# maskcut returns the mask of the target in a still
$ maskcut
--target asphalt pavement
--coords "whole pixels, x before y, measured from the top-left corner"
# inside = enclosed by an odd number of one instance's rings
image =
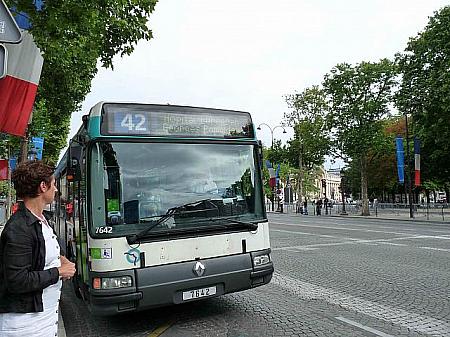
[[[67,336],[146,336],[150,337],[163,336],[225,336],[229,337],[276,336],[450,336],[450,227],[448,223],[357,217],[304,216],[293,213],[287,214],[269,213],[273,262],[275,266],[275,274],[269,285],[238,293],[181,305],[112,317],[97,317],[90,315],[83,303],[75,297],[69,286],[65,284],[61,304],[61,309]]]

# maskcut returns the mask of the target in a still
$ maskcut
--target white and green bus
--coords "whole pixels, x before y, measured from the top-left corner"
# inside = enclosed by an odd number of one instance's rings
[[[101,102],[91,109],[89,115],[83,116],[83,124],[72,140],[55,173],[60,194],[55,203],[55,227],[66,247],[68,257],[77,264],[77,272],[73,282],[75,293],[86,302],[91,312],[100,315],[109,315],[192,301],[221,295],[263,285],[270,282],[274,270],[271,262],[268,220],[265,212],[261,170],[262,150],[255,136],[254,127],[249,113],[226,110],[167,105]]]

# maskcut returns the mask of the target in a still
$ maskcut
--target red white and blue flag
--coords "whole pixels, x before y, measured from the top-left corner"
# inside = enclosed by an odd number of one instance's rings
[[[8,180],[8,160],[6,159],[0,159],[0,181],[3,180]]]
[[[24,137],[34,103],[43,64],[43,58],[39,49],[35,44],[31,35],[27,32],[23,30],[22,34],[23,38],[21,43],[17,44],[5,44],[8,51],[7,68],[6,76],[0,80],[0,132]]]
[[[414,138],[414,149],[415,175],[414,185],[416,186],[420,186],[421,185],[420,178],[420,141],[418,138]]]

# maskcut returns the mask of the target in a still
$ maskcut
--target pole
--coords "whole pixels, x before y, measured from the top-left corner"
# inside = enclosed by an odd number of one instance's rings
[[[406,174],[408,182],[408,188],[409,208],[410,218],[414,217],[413,213],[412,196],[412,191],[411,170],[411,165],[409,153],[409,139],[408,124],[407,113],[405,113],[405,117],[406,137],[406,152],[407,166],[407,170]]]
[[[271,150],[273,154],[274,136],[274,130],[279,127],[283,129],[283,133],[287,133],[282,125],[278,125],[272,128],[271,126],[265,123],[261,123],[257,128],[257,130],[261,130],[261,126],[265,126],[268,127],[271,133]],[[274,211],[274,205],[275,197],[277,197],[276,191],[278,186],[276,184],[273,188],[272,186],[272,211]],[[278,204],[278,208],[280,208],[280,200],[278,199]]]
[[[345,207],[345,200],[344,183],[344,178],[342,170],[341,173],[341,190],[342,206],[343,204],[341,215],[347,215]]]
[[[276,194],[276,180],[277,178],[275,176],[275,186],[272,187],[272,212],[274,212],[274,205]],[[271,133],[271,149],[273,155],[273,132],[272,128],[268,125],[267,126]],[[271,165],[274,166],[274,164]]]
[[[27,130],[24,137],[21,139],[20,150],[20,154],[18,159],[18,163],[21,163],[27,161],[28,153],[28,130]]]
[[[8,141],[8,145],[7,149],[8,153],[7,152],[8,164],[8,190],[7,201],[6,218],[5,220],[9,219],[9,218],[11,214],[12,202],[11,191],[12,193],[11,184],[11,176],[10,157],[10,146]]]

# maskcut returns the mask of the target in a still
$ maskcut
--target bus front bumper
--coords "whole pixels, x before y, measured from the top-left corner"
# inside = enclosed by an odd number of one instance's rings
[[[159,266],[147,267],[134,270],[134,284],[138,286],[132,288],[130,293],[124,293],[125,289],[121,289],[119,295],[108,290],[108,294],[100,291],[91,292],[89,298],[89,308],[92,313],[98,315],[114,315],[122,312],[137,311],[158,307],[182,303],[219,296],[225,294],[260,286],[270,282],[274,269],[272,261],[254,268],[252,261],[254,253],[248,253],[179,263]],[[256,254],[270,254],[270,250],[256,252]]]

